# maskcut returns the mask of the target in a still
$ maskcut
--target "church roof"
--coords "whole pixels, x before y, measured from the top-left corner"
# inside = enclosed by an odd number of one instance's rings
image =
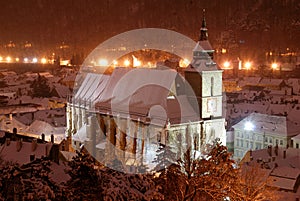
[[[144,68],[116,68],[113,72],[111,76],[102,76],[93,74],[87,75],[75,97],[87,98],[92,96],[86,96],[86,94],[96,94],[92,101],[95,106],[95,111],[104,114],[117,115],[124,118],[128,118],[129,117],[134,120],[139,120],[148,123],[164,126],[168,123],[175,124],[192,121],[199,121],[200,119],[198,113],[200,112],[195,112],[185,95],[176,95],[176,91],[171,93],[178,73],[174,70],[168,69],[164,70]],[[106,81],[100,81],[96,78],[104,79]],[[91,83],[96,83],[97,87],[96,87]]]
[[[198,41],[194,49],[192,50],[195,51],[210,52],[214,52],[214,51],[209,41],[207,40],[203,40],[205,41]]]

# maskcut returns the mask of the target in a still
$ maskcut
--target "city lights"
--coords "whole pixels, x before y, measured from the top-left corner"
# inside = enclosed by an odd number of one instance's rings
[[[127,58],[124,62],[124,66],[128,67],[130,64],[130,62]]]
[[[107,66],[108,65],[108,61],[105,59],[99,59],[98,64],[100,66]]]
[[[46,58],[42,58],[41,61],[42,64],[44,64],[48,61],[47,60]]]
[[[8,62],[11,62],[12,58],[11,60],[11,57],[7,56],[9,57],[6,57],[6,61]]]
[[[38,61],[38,59],[37,58],[33,58],[32,61],[33,63],[37,63]]]
[[[252,65],[252,63],[248,61],[246,62],[245,62],[244,66],[247,70],[251,69]]]
[[[188,59],[181,59],[179,63],[179,66],[182,67],[187,67],[189,64],[190,63]]]
[[[3,57],[0,56],[0,62],[3,61]]]
[[[252,122],[248,121],[247,121],[244,126],[244,129],[250,131],[252,131],[254,128],[254,126]]]
[[[273,70],[277,70],[278,68],[278,64],[277,63],[273,63],[272,62],[271,67]]]
[[[133,60],[133,67],[137,67],[141,66],[141,61],[140,61],[133,55],[132,54]]]
[[[223,67],[227,69],[230,67],[230,62],[229,61],[225,61],[223,64]]]
[[[23,60],[26,64],[28,62],[28,58],[25,57]]]
[[[113,60],[112,64],[115,66],[118,65],[118,61],[117,60]]]

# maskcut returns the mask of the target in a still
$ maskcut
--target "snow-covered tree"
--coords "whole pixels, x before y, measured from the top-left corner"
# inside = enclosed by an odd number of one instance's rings
[[[175,164],[176,162],[176,153],[173,152],[171,147],[168,145],[160,144],[159,149],[155,152],[157,152],[156,158],[154,158],[153,163],[157,164],[156,165],[153,170],[157,172],[158,171],[163,171],[167,169],[171,164]]]

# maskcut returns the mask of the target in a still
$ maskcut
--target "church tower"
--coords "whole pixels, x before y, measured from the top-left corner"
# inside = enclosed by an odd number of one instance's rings
[[[188,88],[192,88],[192,92],[187,92],[188,98],[192,105],[198,105],[199,112],[200,116],[204,123],[208,123],[210,126],[210,131],[205,130],[208,136],[212,133],[212,135],[221,139],[222,142],[226,142],[225,125],[225,120],[223,117],[223,113],[222,78],[222,70],[220,70],[217,64],[213,60],[214,55],[214,51],[210,44],[208,40],[208,30],[206,26],[205,14],[203,10],[203,18],[199,38],[195,47],[193,50],[193,58],[191,63],[185,70],[184,74],[186,80],[190,86]]]

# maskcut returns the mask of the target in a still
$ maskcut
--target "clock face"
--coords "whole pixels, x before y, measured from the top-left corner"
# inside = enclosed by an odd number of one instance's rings
[[[210,98],[212,99],[208,99],[207,102],[207,111],[210,112],[216,112],[217,110],[217,100],[214,98]]]

